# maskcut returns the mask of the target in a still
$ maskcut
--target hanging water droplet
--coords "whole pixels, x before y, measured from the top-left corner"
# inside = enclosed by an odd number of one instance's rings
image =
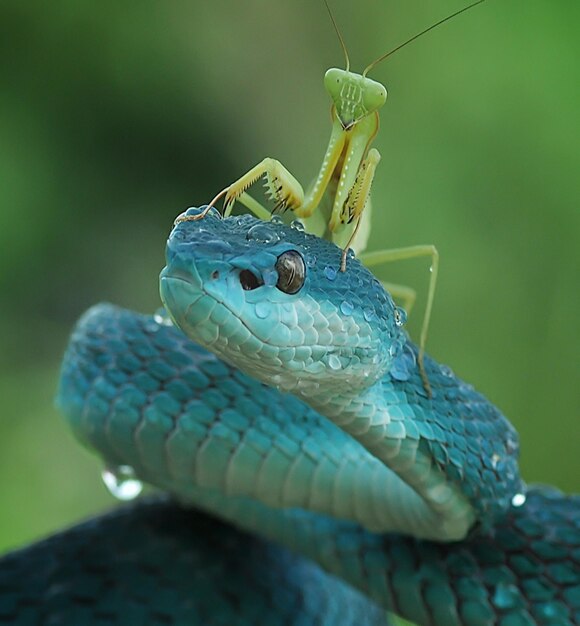
[[[407,315],[406,310],[400,307],[396,307],[394,312],[395,324],[399,327],[403,326],[406,323],[407,319]]]
[[[511,502],[513,507],[520,507],[524,505],[526,501],[526,495],[521,493],[517,493],[512,497],[512,501]]]
[[[334,267],[330,266],[325,266],[324,270],[323,271],[325,277],[330,280],[335,280],[335,279],[337,275],[337,271]]]
[[[305,226],[300,220],[296,219],[291,222],[290,227],[300,232],[304,232],[305,230]]]
[[[340,305],[340,309],[343,314],[344,315],[348,316],[352,314],[354,309],[354,307],[352,303],[348,301],[342,301]]]
[[[256,241],[263,243],[274,243],[280,241],[280,236],[271,226],[271,225],[265,222],[261,222],[256,224],[249,229],[246,235],[246,239]]]
[[[272,214],[270,221],[272,224],[281,225],[285,222],[284,221],[280,215],[276,214]]]
[[[328,358],[328,365],[331,369],[336,371],[337,370],[341,369],[341,363],[340,359],[337,355],[333,354],[331,354]]]
[[[141,492],[143,488],[142,482],[138,480],[132,467],[127,465],[121,465],[114,468],[106,468],[102,471],[101,476],[104,483],[109,492],[116,498],[123,501],[129,501],[135,499]]]
[[[272,304],[268,301],[262,300],[257,302],[255,306],[255,312],[257,317],[261,319],[265,319],[271,314],[272,308]]]

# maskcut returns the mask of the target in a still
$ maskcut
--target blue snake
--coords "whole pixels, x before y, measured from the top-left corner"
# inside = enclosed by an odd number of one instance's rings
[[[5,559],[0,570],[0,589],[12,593],[12,604],[0,602],[0,617],[12,623],[139,624],[385,624],[387,610],[421,625],[507,626],[580,624],[580,496],[565,496],[552,488],[528,488],[518,474],[518,434],[499,410],[449,369],[426,356],[425,367],[431,389],[426,391],[417,364],[418,350],[404,330],[405,316],[369,271],[350,255],[346,272],[339,272],[341,250],[330,243],[276,221],[262,222],[250,216],[223,218],[213,209],[201,220],[191,221],[201,210],[189,209],[169,237],[159,289],[166,312],[147,317],[109,305],[94,306],[78,323],[65,356],[58,401],[78,440],[101,457],[108,469],[130,467],[137,477],[166,491],[181,505],[164,498],[143,502],[82,525]],[[13,581],[19,577],[27,579],[27,601]],[[39,566],[57,551],[60,565]],[[36,620],[19,620],[24,606]]]

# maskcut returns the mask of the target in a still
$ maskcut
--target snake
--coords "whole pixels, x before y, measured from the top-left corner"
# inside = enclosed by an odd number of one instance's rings
[[[78,322],[65,353],[57,402],[78,441],[97,455],[112,476],[130,475],[169,494],[149,496],[0,559],[0,624],[388,624],[392,613],[422,626],[564,626],[580,623],[580,496],[563,494],[553,487],[525,485],[518,470],[519,441],[516,430],[498,408],[447,367],[425,356],[426,388],[418,366],[418,350],[405,329],[406,316],[374,276],[350,253],[345,272],[340,271],[341,249],[275,217],[269,223],[248,215],[223,218],[215,208],[200,217],[203,208],[190,208],[176,221],[166,244],[166,265],[160,275],[161,312],[146,316],[105,303],[91,308]]]

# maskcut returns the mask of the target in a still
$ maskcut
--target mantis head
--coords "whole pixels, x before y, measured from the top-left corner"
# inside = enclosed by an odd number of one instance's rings
[[[334,68],[329,69],[326,73],[324,81],[325,87],[334,102],[337,114],[345,130],[349,130],[359,121],[370,114],[378,110],[385,104],[387,96],[387,90],[382,84],[367,77],[367,73],[378,64],[417,39],[448,21],[482,3],[485,0],[477,0],[426,28],[401,44],[382,55],[369,64],[361,75],[349,72],[350,63],[346,46],[327,0],[324,1],[345,56],[346,66],[345,70]]]
[[[387,90],[382,84],[363,75],[336,68],[331,68],[325,73],[324,85],[334,104],[338,116],[345,130],[349,129],[361,119],[378,110],[385,104],[387,97]]]

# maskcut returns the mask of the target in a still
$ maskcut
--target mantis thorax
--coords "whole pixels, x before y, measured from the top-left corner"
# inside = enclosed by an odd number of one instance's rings
[[[366,116],[378,110],[385,104],[387,96],[387,90],[382,84],[363,75],[337,68],[331,68],[325,73],[324,84],[326,89],[334,103],[337,114],[345,130],[349,129]]]

